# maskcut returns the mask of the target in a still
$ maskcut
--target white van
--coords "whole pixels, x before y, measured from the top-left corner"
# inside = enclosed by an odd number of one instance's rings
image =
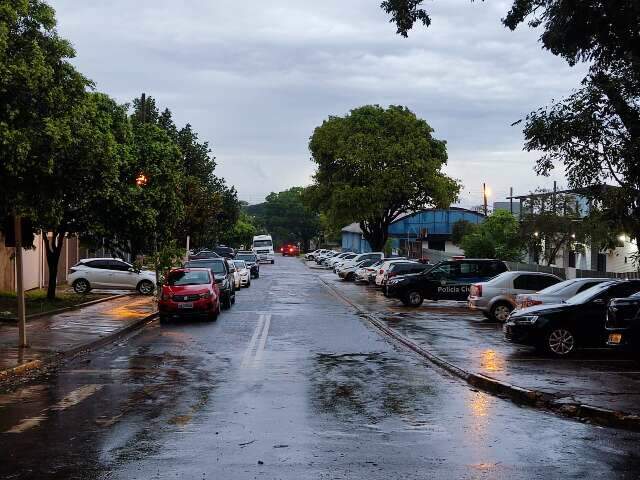
[[[271,235],[259,235],[253,237],[252,250],[256,255],[261,262],[265,261],[274,264],[275,259],[273,245],[273,241]]]

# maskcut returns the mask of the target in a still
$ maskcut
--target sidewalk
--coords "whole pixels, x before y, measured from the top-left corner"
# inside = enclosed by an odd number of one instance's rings
[[[602,409],[612,412],[619,412],[619,417],[634,417],[634,422],[640,418],[640,364],[633,356],[605,349],[580,351],[570,358],[561,359],[545,356],[529,348],[515,345],[504,341],[500,324],[488,322],[478,314],[470,311],[460,302],[426,302],[422,308],[408,309],[391,300],[386,299],[380,292],[372,288],[339,281],[334,274],[320,274],[321,279],[363,311],[374,315],[388,328],[401,335],[433,356],[456,368],[464,375],[481,376],[510,386],[543,395],[551,405],[559,409],[575,410],[578,414],[588,408]]]
[[[61,359],[75,354],[85,349],[95,348],[116,338],[120,335],[132,330],[151,319],[154,313],[153,297],[147,296],[130,295],[88,306],[83,308],[45,316],[27,322],[27,337],[30,347],[26,349],[17,349],[18,329],[16,324],[0,324],[0,381],[36,370]]]

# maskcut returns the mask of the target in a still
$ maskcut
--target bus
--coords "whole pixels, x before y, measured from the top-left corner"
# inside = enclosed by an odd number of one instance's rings
[[[268,262],[274,264],[275,260],[272,237],[269,235],[259,235],[253,237],[252,250],[256,255],[261,262]]]

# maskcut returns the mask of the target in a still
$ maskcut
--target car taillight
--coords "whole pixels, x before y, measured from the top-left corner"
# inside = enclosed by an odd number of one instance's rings
[[[384,270],[382,269],[380,269],[379,274],[383,275],[384,274]]]
[[[478,284],[474,284],[471,288],[471,296],[475,296],[480,297],[482,296],[482,286]]]
[[[524,301],[524,307],[528,307],[538,305],[542,305],[543,303],[542,301],[528,298]]]

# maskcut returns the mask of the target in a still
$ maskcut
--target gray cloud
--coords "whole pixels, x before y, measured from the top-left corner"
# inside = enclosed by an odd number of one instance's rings
[[[124,102],[144,91],[156,97],[160,105],[170,106],[178,123],[190,122],[213,147],[218,163],[218,172],[238,187],[241,197],[255,203],[271,192],[308,182],[313,170],[306,144],[315,127],[330,115],[341,115],[364,103],[405,104],[431,124],[437,137],[448,141],[450,161],[446,171],[465,182],[464,204],[479,203],[481,182],[486,181],[500,197],[513,185],[519,193],[550,181],[535,178],[532,168],[535,155],[522,152],[522,132],[509,124],[536,108],[567,94],[581,80],[583,69],[570,69],[565,63],[540,49],[536,32],[524,29],[512,33],[499,24],[509,2],[473,2],[466,0],[439,0],[431,3],[433,24],[428,30],[417,29],[407,40],[398,36],[375,0],[273,1],[232,1],[106,0],[101,2],[51,1],[58,13],[60,34],[72,41],[78,52],[77,65],[104,91]]]

